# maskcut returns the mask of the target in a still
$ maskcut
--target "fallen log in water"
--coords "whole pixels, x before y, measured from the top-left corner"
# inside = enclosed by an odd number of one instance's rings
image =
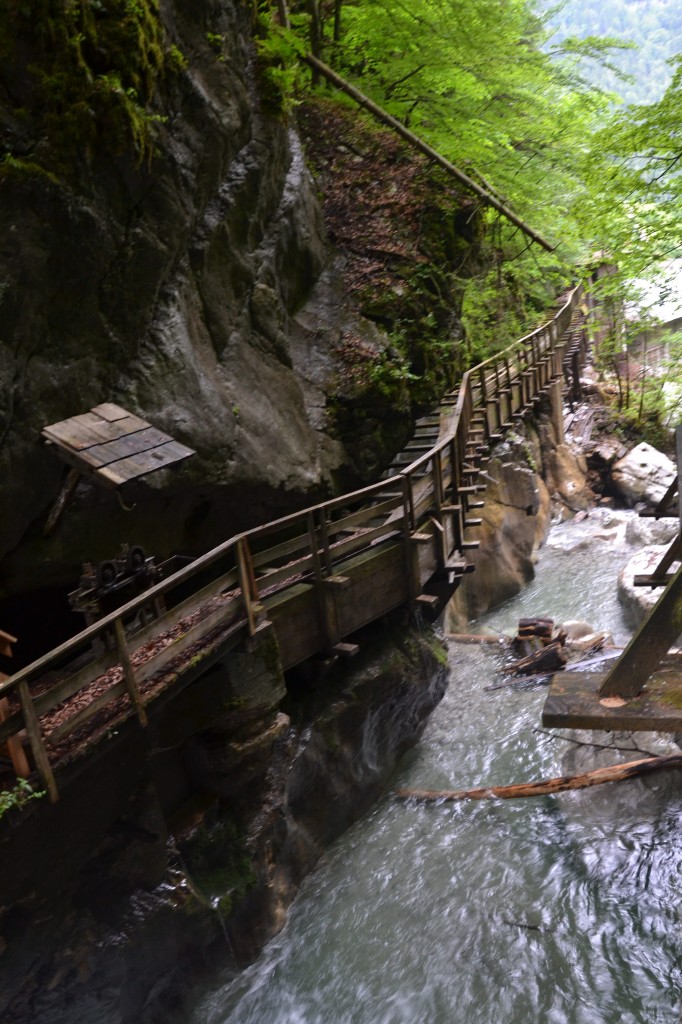
[[[610,782],[622,781],[660,770],[682,767],[682,753],[649,758],[601,768],[575,776],[562,776],[536,782],[458,790],[435,791],[412,789],[403,789],[396,791],[396,798],[403,800],[414,799],[420,802],[475,800],[496,798],[501,799],[510,799],[523,797],[549,795],[564,791],[581,789]]]
[[[503,635],[472,634],[452,633],[446,633],[448,639],[461,644],[504,644],[510,642],[510,637]]]

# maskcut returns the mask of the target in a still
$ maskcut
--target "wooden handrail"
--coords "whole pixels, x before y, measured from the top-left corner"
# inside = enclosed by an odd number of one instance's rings
[[[27,683],[75,656],[100,638],[114,637],[119,653],[91,662],[92,674],[84,667],[70,677],[74,682],[59,680],[37,699],[38,707],[50,708],[96,679],[104,668],[118,663],[140,721],[146,723],[144,703],[130,659],[137,636],[125,639],[124,624],[151,603],[165,599],[175,588],[214,567],[218,575],[212,582],[195,587],[190,595],[137,634],[138,647],[152,636],[160,636],[180,620],[190,607],[229,591],[229,607],[223,617],[220,608],[212,617],[233,629],[235,621],[243,620],[249,633],[256,631],[260,590],[270,582],[275,591],[288,586],[287,565],[268,570],[268,553],[281,562],[290,551],[294,556],[292,574],[302,569],[318,581],[334,573],[334,564],[363,549],[363,538],[333,541],[335,530],[334,512],[357,505],[367,506],[370,519],[372,499],[391,487],[384,480],[328,500],[235,535],[19,671],[0,684],[0,697],[19,693],[21,710],[0,724],[0,743],[29,725],[38,768],[53,800],[58,796]],[[436,516],[447,502],[445,490],[456,495],[471,456],[467,453],[473,418],[477,413],[486,439],[509,425],[502,422],[503,407],[511,417],[523,414],[528,398],[523,373],[532,370],[532,380],[538,388],[550,380],[548,368],[540,362],[550,354],[555,376],[561,364],[558,348],[583,292],[578,284],[553,319],[466,372],[453,399],[454,409],[446,434],[430,449],[392,477],[399,492],[390,514],[391,530],[399,529],[406,541],[426,509]],[[296,537],[261,553],[260,539],[296,528]],[[363,519],[359,511],[339,519],[339,531]],[[381,539],[382,528],[369,528],[367,545]],[[218,570],[221,560],[229,563],[229,570]],[[412,575],[411,560],[406,557],[406,572]],[[254,545],[260,557],[253,559]],[[49,701],[52,690],[57,700]],[[461,537],[461,525],[455,533]]]

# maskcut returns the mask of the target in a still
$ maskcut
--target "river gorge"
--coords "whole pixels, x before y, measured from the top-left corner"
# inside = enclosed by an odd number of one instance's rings
[[[185,1024],[300,1024],[401,1024],[416,1021],[521,1024],[530,1020],[572,1024],[672,1024],[679,1021],[682,807],[677,775],[670,773],[649,779],[539,799],[426,806],[398,803],[389,791],[379,805],[332,846],[302,888],[285,928],[243,974],[227,973],[209,983],[193,1012],[182,1012]],[[633,759],[632,748],[659,753],[674,747],[670,738],[648,734],[548,734],[539,728],[546,689],[532,685],[493,690],[502,658],[494,646],[449,643],[450,687],[415,750],[408,755],[394,780],[395,786],[442,788],[505,783],[542,778],[578,768]],[[625,540],[625,526],[635,513],[603,511],[554,527],[539,559],[536,578],[520,595],[479,620],[472,628],[512,633],[520,616],[547,614],[559,621],[582,618],[623,644],[629,635],[617,598],[616,577],[635,549]]]

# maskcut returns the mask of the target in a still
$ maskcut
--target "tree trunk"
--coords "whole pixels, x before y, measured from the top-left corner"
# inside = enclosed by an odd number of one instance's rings
[[[483,787],[461,790],[450,790],[436,791],[412,789],[403,789],[396,791],[396,798],[403,800],[414,799],[420,802],[475,800],[496,798],[509,799],[532,796],[551,795],[563,791],[580,789],[611,782],[622,781],[660,770],[682,767],[682,753],[645,759],[597,769],[583,774],[572,776],[562,776],[543,781],[492,787]]]

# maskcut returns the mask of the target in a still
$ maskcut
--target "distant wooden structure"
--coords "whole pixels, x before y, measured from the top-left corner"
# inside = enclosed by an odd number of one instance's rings
[[[107,487],[116,489],[129,482],[180,462],[196,454],[194,450],[182,444],[144,420],[113,403],[104,403],[94,407],[87,412],[47,426],[41,432],[41,437],[71,469],[63,488],[49,516],[43,532],[47,537],[53,532],[61,515],[81,476],[86,476]]]
[[[656,518],[673,515],[680,520],[680,529],[652,573],[635,577],[635,585],[666,588],[620,657],[606,675],[571,672],[554,675],[542,715],[543,724],[550,727],[645,731],[682,732],[682,653],[671,654],[671,648],[682,634],[682,567],[671,573],[672,566],[682,560],[682,522],[678,475],[650,514]],[[678,427],[676,433],[678,467],[682,466],[682,427]],[[676,509],[671,505],[676,495],[678,499]]]

